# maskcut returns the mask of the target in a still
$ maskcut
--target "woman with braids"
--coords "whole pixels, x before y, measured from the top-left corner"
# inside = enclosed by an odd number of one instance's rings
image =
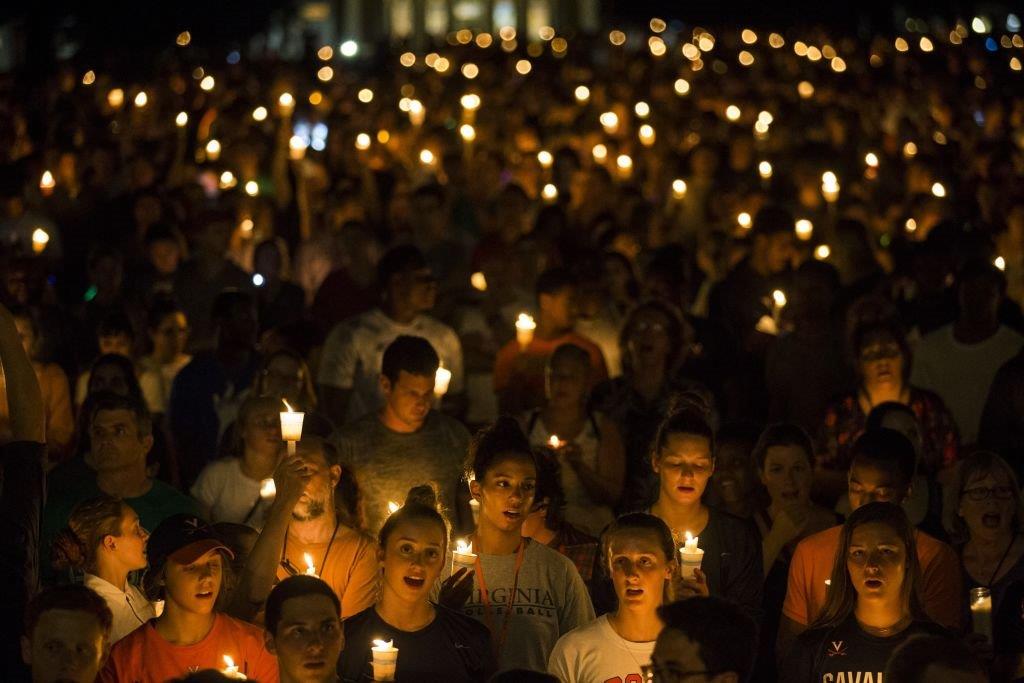
[[[594,611],[585,585],[573,563],[554,549],[521,536],[522,526],[532,507],[537,484],[537,465],[528,440],[512,417],[502,417],[490,427],[478,433],[471,444],[468,470],[471,496],[481,505],[476,528],[470,539],[476,557],[475,570],[460,569],[441,588],[442,602],[463,607],[466,614],[485,624],[491,633],[499,671],[518,668],[545,671],[552,648],[563,634],[594,619]],[[450,570],[450,556],[443,567],[446,573]]]
[[[808,683],[833,680],[882,680],[887,660],[896,648],[916,635],[945,635],[947,631],[925,617],[919,594],[921,575],[915,543],[914,529],[901,508],[894,503],[874,502],[860,507],[851,514],[843,527],[825,604],[819,617],[797,640],[783,661],[779,680],[795,683]]]
[[[379,533],[380,595],[376,604],[344,621],[346,647],[338,661],[338,674],[342,681],[355,683],[372,679],[370,647],[374,639],[392,641],[399,651],[396,680],[468,682],[485,680],[496,669],[489,631],[477,621],[431,602],[429,596],[445,564],[449,530],[447,522],[439,512],[436,492],[429,484],[410,489],[403,507],[388,517]]]
[[[613,583],[618,605],[614,611],[563,636],[558,642],[550,658],[548,670],[564,683],[586,683],[592,681],[618,681],[641,680],[642,668],[649,664],[656,640],[664,625],[657,613],[658,608],[666,602],[671,579],[677,570],[675,545],[670,531],[663,521],[646,513],[632,513],[619,518],[605,530],[601,540],[604,566]]]
[[[761,546],[751,523],[706,505],[702,499],[715,468],[714,434],[704,405],[684,394],[658,428],[651,450],[651,466],[658,479],[658,498],[648,511],[668,524],[677,546],[681,547],[688,533],[698,539],[698,547],[704,551],[701,566],[689,579],[677,574],[674,598],[709,594],[732,600],[754,617],[760,615],[764,580]]]
[[[128,504],[106,495],[79,503],[72,512],[68,526],[55,536],[52,551],[54,568],[59,571],[71,570],[84,572],[84,585],[103,598],[113,615],[110,643],[114,644],[157,615],[154,606],[139,589],[128,581],[129,573],[146,568],[147,563],[146,548],[149,533],[141,527],[138,515]]]

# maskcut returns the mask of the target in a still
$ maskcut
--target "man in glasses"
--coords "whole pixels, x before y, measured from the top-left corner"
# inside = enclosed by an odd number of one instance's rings
[[[848,495],[851,511],[872,502],[891,502],[900,504],[908,497],[915,470],[916,452],[908,437],[894,430],[881,428],[864,433],[854,445],[848,477]],[[793,639],[817,618],[825,602],[828,588],[826,580],[830,578],[839,543],[841,526],[836,526],[805,538],[796,547],[790,565],[787,589],[779,631],[777,653],[783,656]],[[954,630],[959,629],[961,616],[960,608],[963,592],[959,561],[954,551],[946,544],[917,529],[916,544],[922,572],[922,600],[925,611],[935,622]]]
[[[650,665],[643,667],[644,679],[653,683],[743,683],[750,680],[754,665],[757,640],[757,627],[754,621],[735,604],[720,598],[702,596],[679,601],[660,607],[657,611],[665,626],[657,638]]]
[[[446,400],[456,403],[463,391],[463,358],[461,344],[454,330],[426,313],[434,307],[437,293],[437,282],[423,254],[414,246],[401,246],[388,251],[378,263],[377,277],[380,294],[380,306],[340,323],[331,331],[325,343],[317,379],[321,402],[331,419],[340,426],[380,409],[386,403],[379,378],[384,349],[401,334],[425,338],[437,352],[444,367],[452,373]]]

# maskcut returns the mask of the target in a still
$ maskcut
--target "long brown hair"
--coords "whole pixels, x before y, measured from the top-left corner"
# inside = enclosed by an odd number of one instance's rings
[[[120,500],[107,494],[81,502],[73,510],[69,518],[68,525],[57,534],[53,541],[52,550],[52,564],[56,570],[90,570],[95,566],[98,549],[106,536],[122,536],[121,523],[123,519],[125,504]]]
[[[901,507],[891,502],[873,502],[865,505],[852,512],[843,526],[832,570],[825,603],[820,614],[809,628],[828,628],[835,627],[847,618],[855,609],[858,597],[847,568],[847,560],[853,531],[861,526],[872,523],[880,523],[889,526],[900,538],[904,545],[906,561],[903,584],[900,588],[904,606],[915,620],[927,619],[920,596],[921,572],[916,549],[915,530]]]

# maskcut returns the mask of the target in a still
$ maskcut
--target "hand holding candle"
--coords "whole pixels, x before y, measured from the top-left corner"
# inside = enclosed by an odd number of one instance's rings
[[[234,662],[232,658],[228,655],[224,655],[223,660],[225,664],[225,668],[221,672],[224,677],[234,680],[246,680],[247,678],[245,674],[241,673],[238,666]]]
[[[452,561],[451,574],[455,574],[458,569],[465,568],[471,570],[475,568],[476,556],[472,551],[472,544],[460,538],[456,543],[456,548],[453,552]]]
[[[282,437],[288,444],[288,455],[295,455],[296,451],[296,444],[301,438],[304,412],[298,412],[294,411],[287,401],[283,401],[287,411],[280,412],[280,416]]]
[[[970,589],[970,608],[972,616],[973,632],[985,636],[990,644],[992,643],[993,633],[992,626],[992,602],[990,589],[983,587],[978,587]]]
[[[682,578],[687,579],[695,579],[695,570],[700,569],[704,551],[697,546],[698,538],[687,531],[685,535],[686,539],[684,545],[680,550],[681,560],[681,565],[680,569]]]
[[[525,313],[520,313],[515,324],[516,328],[516,338],[521,350],[525,352],[533,340],[535,330],[537,326],[532,316]]]
[[[398,648],[393,647],[393,641],[375,640],[371,649],[372,655],[373,676],[375,681],[394,681],[397,666]]]
[[[304,564],[306,564],[305,575],[319,578],[318,577],[313,559],[311,553],[303,553]]]

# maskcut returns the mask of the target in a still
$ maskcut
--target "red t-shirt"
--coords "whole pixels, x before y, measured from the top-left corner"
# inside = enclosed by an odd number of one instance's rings
[[[100,683],[160,683],[206,669],[225,670],[224,655],[230,656],[241,673],[260,683],[279,683],[279,673],[276,657],[265,649],[262,629],[219,613],[215,617],[214,626],[202,641],[188,646],[176,646],[164,639],[157,631],[154,619],[132,632],[113,647],[107,662],[99,677]]]
[[[842,526],[835,526],[803,539],[797,546],[790,564],[787,591],[782,614],[800,624],[807,625],[817,619],[826,600],[826,580],[830,578],[839,543]],[[963,599],[962,576],[958,559],[954,551],[946,544],[918,530],[915,535],[917,553],[922,575],[920,593],[924,610],[931,619],[941,625],[954,630],[959,628],[962,614],[961,603]]]
[[[591,369],[591,387],[608,378],[606,365],[600,348],[587,338],[573,331],[556,338],[545,340],[535,337],[525,351],[521,350],[517,341],[513,339],[500,350],[496,358],[493,375],[494,389],[499,398],[501,412],[516,414],[540,406],[545,394],[545,366],[552,353],[561,345],[571,343],[584,349],[590,357]]]

